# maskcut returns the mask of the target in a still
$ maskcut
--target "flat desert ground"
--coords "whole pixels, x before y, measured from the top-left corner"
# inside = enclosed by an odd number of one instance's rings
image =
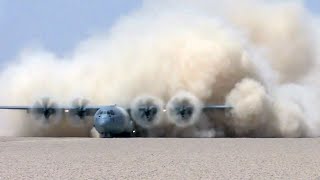
[[[276,139],[232,138],[199,139],[187,138],[183,139],[173,138],[120,138],[104,139],[82,138],[28,138],[0,137],[0,179],[318,179],[320,175],[320,138]]]

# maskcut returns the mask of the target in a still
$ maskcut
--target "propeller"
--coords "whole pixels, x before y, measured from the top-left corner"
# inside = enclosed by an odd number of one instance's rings
[[[157,114],[158,110],[158,107],[157,107],[153,105],[149,106],[140,106],[139,108],[139,112],[138,110],[139,116],[143,119],[144,119],[149,122],[151,122],[156,114]]]
[[[73,124],[77,124],[81,121],[85,119],[87,116],[87,111],[86,107],[88,106],[89,102],[90,101],[86,99],[82,99],[78,98],[73,100],[71,106],[73,107],[69,111],[70,116],[69,116],[73,123]]]
[[[35,120],[40,120],[45,123],[55,123],[59,122],[60,119],[61,121],[61,111],[56,103],[50,100],[50,98],[46,97],[43,98],[35,102],[31,109],[29,109],[32,115]]]
[[[171,98],[166,107],[167,111],[168,119],[175,124],[180,127],[186,127],[192,125],[197,121],[199,120],[200,115],[202,107],[202,104],[200,100],[192,94],[187,92],[182,92]]]
[[[195,107],[192,105],[187,103],[190,103],[186,101],[188,100],[184,100],[184,102],[181,102],[181,106],[177,106],[175,109],[175,112],[182,117],[181,118],[181,119],[186,120],[190,119],[193,114]]]
[[[149,128],[157,125],[161,121],[162,117],[162,112],[163,104],[162,100],[152,96],[146,96],[148,95],[144,96],[138,97],[132,102],[131,107],[131,115],[134,121],[140,126],[144,128]]]

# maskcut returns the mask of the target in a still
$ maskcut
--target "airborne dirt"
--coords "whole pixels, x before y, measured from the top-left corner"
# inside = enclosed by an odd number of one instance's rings
[[[60,105],[69,105],[74,98],[81,97],[88,99],[94,105],[116,104],[129,108],[136,97],[147,95],[156,96],[164,105],[172,99],[178,97],[185,91],[197,98],[201,104],[227,104],[233,106],[232,110],[227,114],[216,112],[194,117],[192,123],[170,122],[170,118],[163,116],[161,126],[151,130],[153,136],[161,135],[189,137],[241,136],[256,137],[320,137],[320,97],[319,64],[320,60],[319,19],[308,12],[300,1],[263,1],[245,0],[238,4],[231,1],[198,1],[145,1],[141,8],[120,19],[106,34],[100,34],[83,41],[67,56],[59,58],[53,53],[37,49],[27,49],[19,54],[16,60],[0,73],[1,91],[1,104],[12,105],[31,105],[41,97],[47,96]],[[0,135],[11,136],[90,136],[91,123],[74,126],[65,119],[50,127],[43,127],[23,112],[1,111]]]

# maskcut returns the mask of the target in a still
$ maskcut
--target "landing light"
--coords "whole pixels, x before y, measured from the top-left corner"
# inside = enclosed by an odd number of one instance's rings
[[[64,112],[67,113],[69,112],[69,109],[65,109]]]

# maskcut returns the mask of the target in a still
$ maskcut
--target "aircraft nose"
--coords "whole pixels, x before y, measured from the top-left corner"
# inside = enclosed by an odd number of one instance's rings
[[[104,133],[105,128],[108,123],[108,117],[106,116],[99,116],[101,117],[97,117],[95,120],[94,127],[95,125],[96,130],[100,133]]]

